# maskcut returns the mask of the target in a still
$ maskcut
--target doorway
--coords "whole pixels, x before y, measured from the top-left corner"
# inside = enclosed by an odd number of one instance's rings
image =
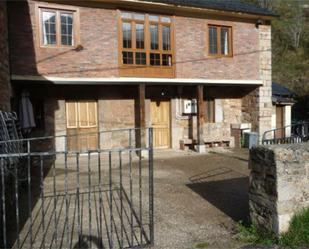
[[[67,136],[67,145],[69,151],[79,151],[96,150],[98,147],[98,128],[97,105],[97,101],[93,100],[73,100],[71,101],[66,101],[66,114]]]
[[[153,144],[155,148],[170,148],[170,102],[168,101],[156,100],[152,100],[151,102],[151,106],[150,110],[151,114],[151,124],[153,128]]]

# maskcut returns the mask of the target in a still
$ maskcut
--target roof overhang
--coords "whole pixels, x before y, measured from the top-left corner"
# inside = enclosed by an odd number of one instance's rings
[[[244,19],[259,20],[272,20],[278,16],[268,15],[250,13],[238,11],[232,11],[215,9],[196,7],[168,4],[169,3],[152,2],[140,0],[100,0],[78,1],[72,1],[68,3],[64,0],[42,0],[48,2],[59,3],[73,5],[80,5],[78,4],[87,5],[93,5],[99,7],[100,4],[109,5],[113,8],[122,8],[130,10],[136,10],[145,11],[147,8],[155,12],[170,14],[178,14],[183,15],[189,14],[205,16],[219,16],[232,17]]]
[[[241,80],[219,79],[201,79],[179,78],[135,78],[131,77],[99,78],[94,78],[72,77],[68,78],[62,77],[40,76],[32,76],[16,75],[12,75],[10,80],[17,81],[22,81],[25,83],[37,83],[42,82],[49,83],[57,85],[114,85],[137,84],[143,83],[146,84],[158,84],[165,85],[163,84],[176,85],[193,85],[197,84],[214,85],[242,85],[247,86],[249,85],[254,86],[258,86],[263,85],[263,80]]]

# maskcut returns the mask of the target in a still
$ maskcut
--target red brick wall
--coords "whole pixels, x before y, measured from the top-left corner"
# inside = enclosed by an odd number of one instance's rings
[[[65,48],[41,48],[37,39],[37,21],[35,17],[35,2],[30,0],[29,5],[30,16],[24,11],[20,12],[21,4],[16,2],[12,4],[12,15],[16,17],[11,25],[13,45],[12,49],[13,67],[13,73],[20,75],[34,75],[39,74],[44,75],[66,77],[118,77],[118,51],[117,14],[116,10],[99,8],[79,7],[80,13],[80,30],[81,44],[85,49],[79,52]],[[181,78],[202,78],[225,79],[259,79],[258,31],[253,23],[222,21],[215,22],[233,26],[234,54],[234,58],[215,59],[207,58],[206,45],[207,20],[203,19],[184,17],[176,17],[175,21],[176,35],[176,77]],[[29,32],[32,24],[32,33]],[[21,13],[23,14],[23,18],[20,18]],[[30,33],[33,38],[29,38]]]
[[[10,108],[10,88],[9,63],[8,50],[7,23],[7,19],[6,2],[2,1],[0,1],[0,110],[9,110]]]

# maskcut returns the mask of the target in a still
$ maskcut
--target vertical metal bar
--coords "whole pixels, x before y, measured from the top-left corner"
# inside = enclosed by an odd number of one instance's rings
[[[6,208],[5,191],[5,185],[4,168],[4,158],[0,158],[1,175],[2,189],[2,216],[3,222],[2,226],[3,234],[3,244],[4,248],[7,248],[6,230]]]
[[[18,249],[20,248],[20,244],[19,227],[19,196],[18,191],[19,193],[18,182],[18,164],[16,164],[14,165],[15,169],[15,197],[16,213],[15,211],[16,217],[16,231],[17,243],[17,247]]]
[[[150,242],[152,246],[154,243],[154,195],[153,176],[153,128],[149,128],[149,213],[150,233]]]
[[[142,208],[142,153],[139,153],[139,210],[140,218],[139,216],[140,234],[140,245],[144,244],[143,243],[143,225]]]
[[[81,228],[81,218],[80,201],[80,176],[79,172],[80,168],[79,161],[79,153],[76,153],[76,158],[77,176],[77,202],[78,220],[78,233],[79,249],[81,246],[82,233]]]
[[[67,248],[69,248],[69,214],[69,207],[68,190],[68,155],[66,150],[64,156],[65,156],[64,160],[65,158],[65,223],[67,235],[66,244],[67,242]]]
[[[113,198],[112,181],[112,160],[111,151],[109,151],[109,196],[110,200],[109,204],[110,214],[110,248],[113,248],[113,215],[113,206],[112,202]]]
[[[92,216],[91,218],[92,213],[91,206],[91,173],[90,160],[91,158],[89,150],[88,152],[88,187],[89,185],[88,192],[88,207],[89,223],[89,231],[90,245],[90,249],[92,248],[92,243],[91,243],[92,241],[91,230]]]
[[[120,221],[121,231],[120,248],[122,249],[124,245],[124,240],[123,242],[124,237],[123,228],[124,230],[123,215],[123,187],[122,180],[123,182],[122,175],[122,152],[120,149],[119,154],[119,167],[120,185]]]
[[[133,246],[134,242],[134,226],[133,221],[134,223],[133,214],[133,187],[132,170],[132,151],[130,148],[129,153],[129,175],[130,181],[129,179],[130,189],[130,216],[131,234],[131,246]]]
[[[58,233],[57,216],[57,200],[56,195],[57,197],[56,188],[56,164],[54,161],[53,166],[53,188],[54,198],[53,196],[54,204],[54,211],[53,209],[54,215],[54,231],[55,247],[58,248]]]
[[[30,152],[30,142],[31,141],[27,140],[27,162],[28,176],[27,174],[28,180],[28,207],[30,226],[29,230],[30,244],[30,248],[33,248],[33,226],[32,211],[32,207],[31,184],[31,166],[30,159],[31,161]]]
[[[102,183],[101,172],[101,153],[102,152],[98,151],[98,165],[99,181],[99,211],[100,227],[99,225],[100,232],[99,237],[102,241],[102,203],[103,205],[102,200],[102,191],[101,187]]]
[[[45,248],[45,218],[44,201],[44,177],[43,162],[43,158],[41,154],[40,157],[40,180],[41,198],[42,205],[41,205],[42,223],[42,232],[43,238],[42,240],[43,248]]]

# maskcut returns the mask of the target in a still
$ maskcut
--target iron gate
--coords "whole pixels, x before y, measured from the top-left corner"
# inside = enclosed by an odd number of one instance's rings
[[[81,152],[58,151],[36,152],[31,149],[30,142],[35,140],[24,139],[21,143],[26,144],[24,152],[5,154],[0,154],[1,186],[1,241],[0,248],[138,248],[152,245],[154,240],[153,203],[153,162],[152,129],[148,128],[145,132],[149,138],[146,146],[133,146],[130,140],[130,146],[107,149],[100,148],[96,150]],[[128,130],[131,138],[132,130]],[[13,143],[22,141],[9,141]]]

